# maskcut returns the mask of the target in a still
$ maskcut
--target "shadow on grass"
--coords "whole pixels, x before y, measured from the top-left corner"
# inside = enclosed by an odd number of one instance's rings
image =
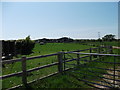
[[[36,90],[34,88],[27,84],[28,85],[17,88],[13,89],[14,90]]]

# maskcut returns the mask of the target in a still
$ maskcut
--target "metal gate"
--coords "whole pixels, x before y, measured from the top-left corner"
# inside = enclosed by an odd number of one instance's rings
[[[110,54],[105,54],[91,53],[87,53],[71,52],[66,52],[68,53],[64,53],[64,60],[63,58],[64,62],[64,70],[65,70],[69,68],[73,68],[68,72],[65,74],[69,75],[74,78],[78,80],[79,81],[81,81],[90,86],[101,89],[102,88],[120,88],[120,55]],[[72,59],[73,61],[68,60],[68,59]]]

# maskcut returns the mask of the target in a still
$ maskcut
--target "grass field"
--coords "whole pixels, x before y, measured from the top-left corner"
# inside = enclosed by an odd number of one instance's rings
[[[61,75],[59,74],[53,77],[47,78],[39,81],[31,85],[30,84],[30,88],[48,88],[79,88],[91,88],[90,86],[86,85],[87,84],[83,82],[79,82],[72,77],[71,77],[68,75]],[[26,57],[28,57],[42,55],[50,54],[59,52],[63,50],[65,51],[69,51],[78,50],[87,49],[92,47],[94,46],[84,45],[83,45],[79,43],[48,43],[44,45],[35,44],[35,46],[32,53],[30,55],[26,55]],[[44,65],[49,64],[55,62],[57,62],[57,56],[53,56],[49,57],[27,61],[27,69],[29,69]],[[30,81],[38,78],[58,71],[57,68],[57,66],[53,66],[51,67],[35,71],[29,74],[28,79],[27,77],[28,81]],[[21,62],[16,62],[18,63],[10,64],[6,64],[4,69],[3,67],[3,75],[4,75],[21,71]],[[21,78],[20,76],[15,76],[17,77],[13,77],[3,80],[3,88],[9,88],[22,83]],[[89,65],[93,66],[95,65],[98,66],[109,66],[107,65],[93,63]],[[82,69],[84,73],[86,70],[86,68],[84,67]],[[22,56],[23,55],[18,55],[18,58],[21,58]],[[119,51],[115,50],[114,49],[114,53],[116,53]],[[73,61],[69,63],[75,63],[77,62]],[[96,44],[98,44],[97,41]],[[91,79],[91,77],[88,78]],[[101,71],[104,72],[106,71]],[[14,58],[16,58],[15,56]],[[108,60],[110,60],[109,58]],[[82,75],[81,76],[82,78]]]
[[[59,52],[63,50],[66,51],[71,51],[76,50],[87,49],[91,47],[92,46],[83,45],[76,43],[48,43],[44,45],[35,44],[35,46],[33,50],[33,53],[29,55],[23,55],[24,56],[28,57],[42,55],[50,54]],[[52,56],[50,57],[43,58],[39,59],[36,59],[28,61],[27,62],[27,69],[35,68],[36,67],[49,64],[52,63],[57,62],[57,56]],[[46,68],[41,70],[35,71],[31,73],[30,74],[28,78],[28,81],[30,81],[34,79],[38,79],[36,78],[41,77],[47,75],[51,73],[57,72],[58,70],[57,71],[57,66],[52,66],[54,67]],[[5,64],[5,68],[1,69],[3,70],[2,74],[4,75],[17,72],[21,71],[21,62],[15,62],[17,63],[9,64]],[[9,88],[16,85],[21,84],[21,77],[19,76],[15,76],[17,77],[13,77],[3,80],[3,88]],[[22,56],[22,55],[18,55],[18,58],[21,58]],[[14,58],[16,58],[15,56]]]
[[[50,54],[59,52],[63,50],[66,51],[70,51],[84,49],[89,48],[92,46],[83,45],[79,43],[46,43],[45,45],[40,45],[39,43],[35,44],[35,46],[32,52],[34,52],[29,55],[24,55],[28,57],[40,55]],[[18,58],[22,57],[20,56],[22,55],[18,55]]]

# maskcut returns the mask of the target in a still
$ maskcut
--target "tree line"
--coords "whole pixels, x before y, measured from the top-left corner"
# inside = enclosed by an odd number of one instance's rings
[[[86,42],[90,42],[88,41],[92,42],[101,41],[99,42],[106,41],[118,41],[119,40],[120,41],[119,39],[115,39],[115,35],[110,34],[106,35],[100,39],[101,38],[97,39],[73,39],[68,37],[64,37],[57,39],[46,39],[48,38],[38,39],[34,41],[38,43],[43,42],[42,44],[45,43],[43,44],[48,43],[64,43],[77,42],[83,43]]]

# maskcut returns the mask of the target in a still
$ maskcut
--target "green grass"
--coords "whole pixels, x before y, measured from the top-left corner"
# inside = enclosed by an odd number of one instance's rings
[[[23,55],[24,56],[28,57],[42,55],[50,54],[59,52],[63,50],[67,51],[68,49],[69,51],[76,50],[85,49],[90,48],[90,46],[77,44],[75,43],[49,43],[45,45],[42,45],[36,44],[34,50],[33,48],[33,53],[29,55]],[[57,56],[50,56],[52,57],[47,57],[38,59],[34,59],[29,61],[27,61],[27,69],[28,69],[44,65],[52,63],[57,62]],[[17,63],[9,64],[5,64],[5,68],[3,68],[3,70],[2,74],[4,75],[12,73],[17,71],[21,71],[21,62],[15,62]],[[20,56],[18,57],[20,58],[22,57],[22,55]]]
[[[34,90],[38,89],[42,89],[46,88],[44,89],[49,88],[92,88],[90,87],[83,82],[80,82],[76,80],[72,77],[69,76],[65,74],[64,75],[58,74],[53,77],[55,78],[51,77],[47,78],[42,80],[40,80],[32,84],[28,84],[30,85],[26,88],[33,89],[33,90],[36,89]],[[21,88],[17,89],[19,90],[22,89],[26,89],[23,87]]]
[[[110,69],[108,68],[113,68],[113,64],[104,63],[100,62],[102,63],[98,62],[94,62],[86,63],[86,65],[81,65],[83,64],[82,60],[80,63],[82,64],[79,66],[73,66],[76,68],[69,70],[71,71],[67,71],[63,74],[62,75],[60,74],[47,78],[40,80],[34,83],[29,85],[28,88],[32,89],[35,90],[33,89],[49,88],[92,88],[94,87],[90,87],[87,83],[80,81],[79,81],[70,75],[74,75],[75,77],[84,80],[82,79],[89,81],[99,83],[101,83],[97,80],[103,81],[102,79],[98,78],[103,76],[102,75],[102,74],[99,73],[108,73],[106,72],[108,71],[95,68],[91,68],[94,67],[103,68]],[[105,59],[101,59],[101,61],[108,62],[114,62],[113,59],[114,58],[108,57],[103,58]],[[119,60],[117,57],[116,62],[119,62]],[[77,62],[72,62],[72,64],[75,63]],[[92,73],[94,72],[99,72],[97,73]],[[89,59],[87,58],[86,58],[84,59]],[[99,77],[95,77],[98,76],[100,76]],[[93,71],[91,72],[88,71]],[[24,88],[23,86],[22,88]],[[117,69],[117,66],[116,67]]]
[[[28,55],[23,55],[29,57],[33,56],[42,55],[55,53],[59,52],[63,50],[66,51],[70,51],[84,49],[89,48],[92,46],[83,45],[79,43],[46,43],[45,45],[41,45],[37,43],[32,51],[34,53],[32,53]],[[22,57],[22,55],[18,55],[18,58]]]
[[[70,51],[77,50],[86,49],[90,48],[90,46],[78,44],[79,43],[48,43],[44,45],[35,44],[35,46],[33,50],[33,53],[29,54],[31,55],[22,55],[24,56],[28,57],[42,55],[50,54],[59,52],[63,50],[66,51]],[[34,60],[27,61],[27,69],[29,69],[45,65],[50,64],[56,62],[57,62],[57,56],[50,56],[52,57],[47,57],[38,59],[34,59]],[[49,74],[52,73],[59,71],[57,70],[57,66],[52,66],[54,67],[51,67],[43,69],[36,71],[30,73],[28,77],[28,81],[30,81],[38,78]],[[17,63],[9,64],[5,64],[5,68],[2,69],[3,73],[2,71],[2,74],[5,75],[18,72],[21,71],[21,62],[15,62]],[[21,84],[21,80],[20,78],[22,77],[18,76],[14,76],[16,77],[13,77],[3,80],[3,88],[9,88],[14,86],[17,85]],[[18,58],[20,58],[23,56],[21,55],[19,55],[18,54]],[[15,56],[14,58],[16,58]],[[17,82],[18,81],[20,82]]]
[[[41,80],[33,84],[30,84],[30,88],[36,89],[45,88],[92,88],[89,86],[85,83],[81,81],[82,82],[80,82],[72,77],[66,74],[63,75],[59,74],[58,75],[48,78]],[[22,55],[24,56],[28,57],[42,55],[50,54],[59,52],[63,50],[66,51],[80,50],[85,49],[91,48],[93,46],[83,45],[82,45],[78,43],[48,43],[44,45],[35,44],[35,48],[33,49],[33,53],[29,54],[31,55]],[[49,57],[27,61],[27,69],[36,68],[34,67],[42,66],[47,64],[51,64],[52,63],[57,62],[57,56],[53,56]],[[57,72],[58,71],[57,66],[53,66],[51,67],[39,70],[29,73],[28,80],[29,81],[42,77],[51,73]],[[91,68],[87,68],[88,66],[92,66],[101,67],[109,68],[113,65],[109,64],[100,63],[90,62],[92,63],[87,63],[87,67],[85,66],[79,67],[80,72],[82,72],[90,75],[94,75],[94,73],[87,72],[87,70],[89,70],[101,72],[107,72],[104,70],[100,70]],[[4,69],[3,67],[3,75],[4,75],[12,73],[21,71],[21,62],[16,62],[18,63],[10,64],[6,64]],[[13,77],[3,80],[3,88],[9,88],[14,86],[17,85],[21,84],[21,76],[15,76],[17,77]],[[65,56],[67,57],[65,58],[76,58],[76,55],[74,54],[70,54]],[[112,61],[114,60],[110,57],[105,58],[107,59],[103,59],[106,61]],[[75,74],[77,77],[81,78],[85,77],[83,76],[85,75]],[[89,81],[90,80],[94,80],[96,78],[94,77],[87,77]],[[76,61],[71,61],[73,62],[67,62],[70,64],[76,64]],[[23,56],[18,54],[18,58],[20,58]],[[114,53],[118,53],[118,52],[115,48]],[[82,61],[80,63],[84,64],[86,62]],[[74,67],[69,65],[68,65],[68,67]],[[88,59],[89,61],[89,58],[85,58],[83,59]],[[71,74],[73,72],[67,72]],[[95,50],[92,52],[96,52]],[[98,42],[95,43],[98,44]],[[85,52],[90,52],[88,51],[87,51]],[[82,54],[81,56],[83,56]],[[14,58],[16,58],[15,56]],[[71,56],[73,57],[70,57]]]

